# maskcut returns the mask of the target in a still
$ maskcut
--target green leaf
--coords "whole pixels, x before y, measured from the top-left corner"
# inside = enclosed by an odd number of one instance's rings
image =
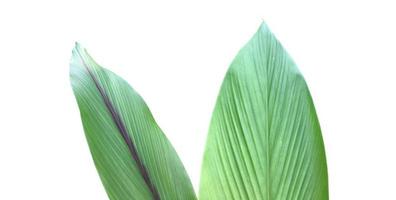
[[[209,130],[203,164],[199,196],[201,200],[236,199],[286,200],[290,199],[297,200],[328,200],[328,182],[325,152],[319,124],[311,96],[303,77],[290,57],[270,31],[267,26],[263,23],[255,35],[240,51],[232,63],[226,75],[219,94],[213,114]]]
[[[70,65],[70,75],[72,87],[78,104],[86,137],[99,175],[110,199],[115,200],[129,200],[162,199],[177,200],[196,199],[191,183],[182,164],[175,151],[155,121],[149,109],[141,97],[123,79],[111,72],[99,66],[80,45],[76,44],[73,53]]]

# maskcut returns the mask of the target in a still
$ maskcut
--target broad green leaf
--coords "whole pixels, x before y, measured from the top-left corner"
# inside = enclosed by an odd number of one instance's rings
[[[70,75],[72,87],[78,104],[86,137],[99,175],[110,199],[115,200],[141,200],[156,199],[183,200],[196,199],[191,183],[182,164],[175,151],[155,121],[149,109],[141,97],[123,79],[111,72],[99,66],[79,44],[74,48],[70,65]]]
[[[210,125],[202,169],[199,197],[203,200],[233,199],[240,200],[248,199],[273,200],[328,200],[328,182],[325,152],[319,124],[311,96],[303,77],[290,57],[270,31],[267,26],[263,23],[255,35],[240,51],[232,63],[226,75],[217,100]]]

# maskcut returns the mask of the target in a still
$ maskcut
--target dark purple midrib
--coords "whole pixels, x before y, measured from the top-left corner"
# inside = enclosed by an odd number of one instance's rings
[[[112,118],[118,129],[121,134],[122,137],[127,145],[129,150],[132,157],[135,161],[138,167],[139,171],[152,194],[154,200],[160,200],[160,197],[158,192],[156,188],[152,182],[151,181],[147,170],[140,159],[135,146],[132,141],[124,124],[119,114],[111,102],[111,101],[104,89],[103,89],[94,75],[90,69],[86,64],[81,55],[79,54],[81,60],[84,66],[88,72],[100,94],[107,108],[110,113]]]

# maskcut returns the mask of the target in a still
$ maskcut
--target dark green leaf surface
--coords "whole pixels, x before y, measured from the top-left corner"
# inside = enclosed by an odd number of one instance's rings
[[[81,116],[86,137],[98,172],[110,199],[115,200],[143,200],[154,199],[183,200],[196,199],[192,186],[184,168],[175,151],[156,123],[151,113],[142,98],[120,77],[96,64],[83,48],[76,44],[72,57],[70,67],[71,84],[80,109]]]
[[[320,127],[310,93],[304,80],[295,64],[264,23],[247,45],[242,48],[231,65],[227,73],[221,88],[213,114],[209,130],[203,164],[200,188],[200,199],[205,200],[235,199],[240,200],[248,199],[273,200],[328,200],[328,182],[326,162],[323,142]]]

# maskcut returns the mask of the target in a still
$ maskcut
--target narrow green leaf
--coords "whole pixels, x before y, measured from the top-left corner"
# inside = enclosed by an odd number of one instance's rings
[[[245,199],[276,200],[328,200],[328,182],[325,152],[319,124],[311,96],[303,77],[290,57],[270,31],[267,26],[263,23],[255,35],[240,51],[232,63],[224,79],[213,114],[209,130],[203,164],[199,197],[203,200],[234,199],[241,200]]]
[[[175,151],[155,121],[149,109],[143,100],[124,80],[113,73],[99,66],[80,45],[76,44],[73,53],[70,65],[70,75],[72,87],[78,104],[86,137],[99,175],[110,199],[115,200],[129,200],[162,199],[177,200],[196,199],[191,183],[182,164]]]

